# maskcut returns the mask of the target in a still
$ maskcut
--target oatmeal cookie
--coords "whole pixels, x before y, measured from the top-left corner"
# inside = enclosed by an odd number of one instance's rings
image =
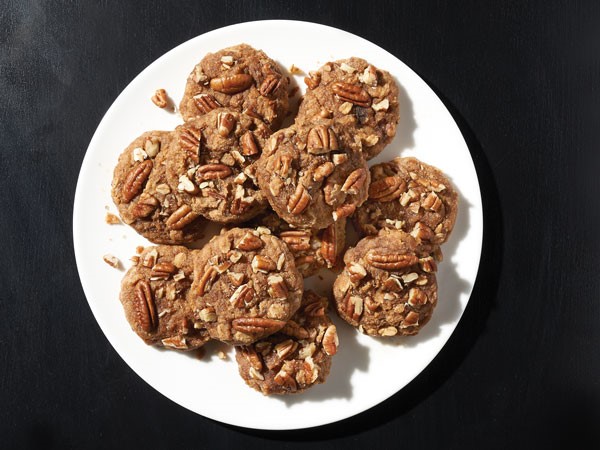
[[[436,246],[442,244],[448,239],[456,220],[458,204],[458,196],[447,177],[438,169],[411,157],[409,158],[396,158],[392,161],[375,165],[370,169],[372,181],[369,190],[369,199],[357,210],[355,221],[362,232],[369,235],[375,234],[382,228],[400,229],[409,233],[424,245]]]
[[[238,223],[251,219],[266,209],[267,201],[254,182],[254,162],[258,159],[270,131],[262,121],[229,109],[219,108],[177,127],[171,144],[167,150],[169,165],[167,173],[170,187],[181,195],[194,213],[199,214],[210,220],[222,223]]]
[[[160,131],[151,131],[142,134],[127,147],[120,156],[114,171],[111,194],[114,202],[124,223],[128,224],[140,234],[156,244],[174,244],[190,242],[200,238],[204,228],[204,221],[190,209],[180,193],[170,188],[167,182],[167,169],[168,161],[165,157],[166,150],[172,139],[172,132]]]
[[[330,371],[332,356],[336,354],[339,344],[336,327],[326,314],[328,303],[327,298],[321,297],[308,290],[304,295],[301,308],[281,331],[251,345],[236,347],[236,357],[240,375],[249,386],[266,395],[299,393],[317,384],[324,383]]]
[[[334,283],[333,290],[337,311],[342,318],[365,334],[376,336],[415,335],[428,322],[437,303],[436,263],[427,251],[423,250],[412,236],[401,231],[384,229],[378,235],[364,238],[353,248],[347,251],[344,257],[345,267]]]
[[[193,259],[190,250],[181,246],[152,246],[144,249],[137,260],[136,264],[129,269],[122,282],[120,298],[127,319],[132,328],[147,344],[180,350],[191,350],[199,347],[209,340],[208,331],[199,323],[194,323],[191,305],[187,296],[192,283],[193,269]]]
[[[263,52],[245,44],[241,44],[206,55],[190,74],[180,106],[180,111],[185,121],[199,116],[221,106],[229,107],[264,121],[273,130],[277,130],[288,110],[288,79],[282,73],[278,65]]]
[[[353,58],[326,63],[317,72],[311,72],[309,77],[305,78],[308,89],[301,104],[296,120],[297,124],[320,124],[321,120],[331,118],[351,133],[360,138],[366,158],[370,159],[379,154],[395,135],[399,117],[398,88],[392,76],[387,72],[379,69],[362,59],[354,57]]]
[[[234,345],[247,345],[276,332],[280,330],[297,310],[300,305],[303,289],[303,279],[295,267],[293,255],[281,240],[271,235],[269,230],[265,228],[252,229],[234,228],[215,237],[201,250],[195,254],[195,272],[191,295],[194,302],[196,317],[204,323],[212,338]]]
[[[323,230],[293,228],[273,211],[259,217],[252,222],[253,225],[267,227],[276,236],[284,241],[294,256],[297,269],[306,278],[311,276],[324,267],[331,269],[337,265],[340,253],[345,249],[346,218],[343,218],[331,224]]]
[[[370,177],[366,162],[361,152],[361,145],[349,134],[337,127],[319,126],[314,127],[295,125],[277,132],[270,138],[260,159],[257,163],[257,175],[258,183],[275,212],[293,227],[323,229],[332,223],[349,216],[364,202],[367,196]]]

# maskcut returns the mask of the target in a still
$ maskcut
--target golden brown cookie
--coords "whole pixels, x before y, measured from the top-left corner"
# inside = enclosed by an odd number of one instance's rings
[[[318,126],[313,127],[295,125],[277,132],[270,138],[262,155],[256,166],[258,184],[274,210],[280,217],[294,227],[322,229],[335,222],[350,215],[366,200],[370,176],[360,145],[351,135],[336,127]]]
[[[387,72],[379,69],[362,59],[354,57],[348,59],[329,62],[305,79],[308,88],[300,107],[296,120],[296,124],[321,124],[323,120],[331,118],[349,132],[360,139],[366,159],[372,158],[381,152],[386,145],[394,138],[399,117],[398,88],[391,75]]]
[[[371,167],[371,181],[368,200],[356,211],[355,222],[363,233],[372,235],[385,228],[399,229],[409,233],[420,242],[434,247],[443,243],[447,240],[455,224],[458,206],[458,196],[448,178],[438,169],[413,158],[395,158],[394,160]]]
[[[265,124],[259,120],[230,109],[219,108],[176,128],[172,142],[167,151],[168,167],[167,174],[170,187],[181,195],[194,213],[201,215],[210,220],[222,223],[238,223],[251,219],[266,209],[267,202],[263,194],[254,182],[254,170],[253,163],[260,157],[264,144],[270,133]]]
[[[191,211],[184,196],[169,186],[167,178],[167,166],[169,162],[165,157],[166,149],[172,141],[172,132],[160,131],[151,131],[142,134],[127,147],[120,156],[114,171],[111,194],[114,202],[124,223],[128,224],[140,234],[155,243],[166,244],[174,244],[190,242],[200,238],[204,228],[204,222],[197,213]]]
[[[180,111],[185,121],[200,116],[219,107],[228,107],[264,121],[273,130],[277,130],[288,110],[288,79],[282,73],[278,65],[263,52],[245,44],[241,44],[206,55],[190,74],[180,106]]]
[[[194,302],[196,318],[204,323],[212,338],[234,345],[246,345],[279,331],[297,310],[300,305],[303,289],[303,280],[295,266],[293,256],[284,243],[279,239],[271,235],[268,229],[234,228],[215,237],[194,255],[195,261],[194,282],[190,294]]]
[[[417,241],[410,235],[398,230],[383,229],[377,236],[370,236],[363,239],[353,248],[347,251],[344,257],[345,268],[335,281],[333,289],[337,311],[344,320],[364,333],[373,336],[415,335],[429,320],[437,303],[436,264],[432,256],[418,245]]]
[[[127,319],[132,328],[147,344],[180,350],[191,350],[199,347],[209,340],[209,335],[205,328],[198,323],[194,323],[192,309],[188,297],[188,292],[192,283],[193,271],[193,258],[189,249],[179,246],[152,246],[144,249],[137,261],[129,270],[122,281],[120,298]]]
[[[328,300],[308,290],[304,295],[301,308],[281,331],[251,345],[236,347],[236,357],[240,375],[248,385],[266,395],[299,393],[317,384],[324,383],[330,371],[332,356],[336,354],[339,344],[336,328],[327,315]]]

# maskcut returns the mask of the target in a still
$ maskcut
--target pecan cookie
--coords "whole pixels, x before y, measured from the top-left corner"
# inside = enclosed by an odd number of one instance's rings
[[[236,358],[241,376],[248,385],[266,395],[299,393],[317,384],[324,383],[330,371],[332,356],[336,354],[339,343],[336,328],[326,314],[328,303],[327,299],[308,291],[304,295],[301,308],[281,331],[251,345],[236,347]]]
[[[180,106],[180,112],[185,120],[202,115],[220,106],[229,107],[259,119],[268,124],[272,130],[277,130],[288,110],[288,79],[282,73],[278,65],[263,52],[245,44],[241,44],[206,55],[190,74]]]
[[[335,267],[338,261],[338,257],[345,247],[346,219],[343,218],[331,224],[323,230],[307,229],[296,229],[291,227],[273,211],[254,220],[253,224],[266,227],[276,236],[284,241],[294,256],[297,269],[306,278],[311,276],[324,267],[331,269]]]
[[[293,256],[281,240],[271,235],[267,228],[250,229],[234,228],[214,238],[201,250],[195,254],[195,274],[191,294],[192,298],[195,303],[195,314],[205,325],[212,338],[235,345],[246,345],[279,331],[296,311],[300,305],[303,288],[303,279],[295,267]]]
[[[193,274],[193,260],[191,251],[181,246],[153,246],[147,248],[140,254],[136,264],[129,269],[122,282],[120,298],[127,319],[133,330],[148,344],[181,350],[191,350],[199,347],[209,340],[208,333],[201,323],[194,323],[192,311],[188,296]]]
[[[345,267],[334,283],[333,290],[337,311],[342,318],[365,334],[376,336],[415,335],[429,320],[437,303],[436,264],[432,256],[421,248],[413,237],[401,231],[384,229],[376,236],[367,237],[358,242],[357,246],[347,251],[344,257]]]
[[[262,121],[229,109],[219,108],[177,127],[171,144],[167,150],[169,163],[168,174],[170,187],[181,195],[194,213],[202,215],[208,219],[222,223],[238,223],[251,219],[263,211],[267,205],[266,199],[254,182],[254,169],[252,165],[259,157],[270,131]]]
[[[305,126],[293,125],[274,134],[267,143],[265,150],[257,164],[257,175],[258,183],[275,212],[293,227],[322,229],[335,222],[352,214],[366,199],[370,177],[366,162],[361,152],[361,145],[352,136],[336,126]]]
[[[379,154],[395,135],[399,119],[398,88],[391,75],[387,72],[379,69],[362,59],[354,58],[325,63],[317,72],[311,72],[309,77],[305,78],[308,89],[301,104],[296,120],[297,124],[318,124],[323,119],[331,118],[362,141],[365,156],[368,160]]]
[[[123,222],[131,226],[140,234],[156,244],[175,244],[189,242],[200,238],[205,225],[198,215],[191,210],[180,193],[170,187],[167,181],[167,166],[169,162],[165,157],[166,150],[172,139],[172,133],[164,131],[149,131],[135,139],[121,154],[114,172],[111,193]]]
[[[412,158],[396,158],[392,161],[375,165],[370,169],[372,182],[369,188],[369,199],[357,210],[355,221],[362,232],[371,235],[384,228],[400,229],[410,234],[425,245],[437,246],[445,242],[453,229],[456,220],[458,204],[458,196],[447,177],[438,169]]]

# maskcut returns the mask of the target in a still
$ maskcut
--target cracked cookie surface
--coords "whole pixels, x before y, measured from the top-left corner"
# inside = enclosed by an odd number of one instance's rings
[[[345,266],[343,271],[337,278],[333,287],[336,308],[341,318],[367,335],[378,336],[415,335],[428,322],[437,303],[437,285],[435,273],[437,266],[432,256],[418,245],[417,241],[410,235],[398,230],[383,229],[377,236],[370,236],[363,239],[353,248],[347,251],[344,257]]]
[[[185,121],[203,115],[218,107],[228,107],[262,120],[273,130],[278,129],[288,110],[288,80],[278,65],[262,51],[245,44],[241,44],[208,54],[197,64],[188,78],[183,98],[180,104],[180,111]]]

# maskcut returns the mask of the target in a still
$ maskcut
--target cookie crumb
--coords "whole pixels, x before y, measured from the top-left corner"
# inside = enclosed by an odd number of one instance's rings
[[[144,246],[137,246],[136,248],[136,252],[137,254],[141,254],[144,250]]]
[[[106,263],[112,267],[118,269],[119,269],[121,264],[119,259],[113,255],[111,254],[104,254],[103,259]]]
[[[293,75],[300,75],[304,74],[304,71],[293,64],[289,67],[289,72]]]
[[[218,358],[222,360],[227,360],[227,356],[223,351],[219,351],[217,354]]]
[[[107,224],[112,225],[121,224],[121,221],[116,215],[109,212],[106,213],[105,221]]]
[[[169,103],[169,99],[165,89],[160,89],[156,90],[154,95],[151,98],[152,102],[158,107],[162,109],[166,107]]]

